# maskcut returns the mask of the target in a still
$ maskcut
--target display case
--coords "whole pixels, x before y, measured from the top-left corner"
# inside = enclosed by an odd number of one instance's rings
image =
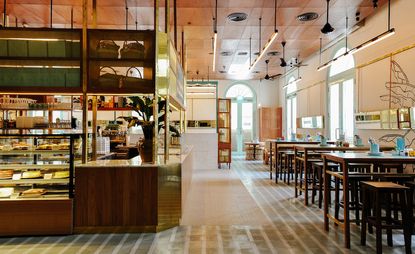
[[[67,234],[72,232],[72,203],[74,184],[74,166],[81,143],[79,135],[71,134],[69,135],[0,135],[0,218],[0,236],[10,235],[45,234]]]
[[[154,31],[131,31],[109,30],[101,30],[95,29],[88,31],[88,70],[89,76],[88,89],[88,93],[95,94],[122,94],[155,93],[154,70],[155,62]]]
[[[410,129],[411,127],[411,115],[410,108],[400,108],[398,111],[398,119],[399,129]]]
[[[222,163],[226,163],[230,169],[231,159],[231,148],[232,150],[231,141],[231,99],[218,99],[218,126],[217,124],[218,130],[218,167],[220,168]]]
[[[381,128],[384,129],[397,129],[399,128],[398,119],[398,110],[396,109],[388,109],[390,110],[385,110],[381,111],[380,117],[381,123]]]

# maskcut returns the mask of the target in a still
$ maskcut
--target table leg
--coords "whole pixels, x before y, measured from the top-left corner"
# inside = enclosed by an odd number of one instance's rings
[[[270,153],[269,157],[270,173],[270,178],[272,181],[272,172],[273,168],[271,167],[273,167],[272,162],[273,161],[272,158],[273,153],[272,152],[273,148],[272,147],[272,142],[270,142]]]
[[[344,209],[343,207],[344,213],[344,241],[345,248],[350,248],[350,228],[349,207],[349,193],[348,174],[348,170],[347,163],[343,162],[341,165],[343,172],[343,193]]]
[[[307,170],[308,160],[307,151],[305,148],[304,153],[304,161],[303,165],[304,179],[304,191],[305,189],[304,198],[305,198],[304,202],[305,206],[308,206],[308,174]]]
[[[253,157],[255,161],[256,159],[256,145],[253,145]]]
[[[293,171],[294,175],[295,191],[295,198],[299,197],[298,196],[298,179],[297,164],[298,166],[297,157],[297,151],[295,147],[294,149],[294,162]]]
[[[329,219],[328,217],[329,211],[328,207],[329,201],[328,199],[330,195],[329,194],[329,185],[330,181],[329,177],[330,175],[326,173],[327,169],[327,161],[325,156],[323,156],[323,165],[324,183],[324,227],[326,231],[329,231]]]
[[[278,177],[279,179],[278,171],[278,167],[279,163],[278,158],[278,145],[279,144],[275,143],[275,156],[274,154],[275,158],[275,183],[278,183]]]

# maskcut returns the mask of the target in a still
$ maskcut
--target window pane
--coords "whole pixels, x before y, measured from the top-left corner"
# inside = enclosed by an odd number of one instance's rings
[[[292,127],[293,133],[296,133],[296,125],[297,109],[297,99],[295,96],[292,100]]]
[[[344,82],[343,85],[343,129],[345,133],[345,136],[346,140],[352,141],[353,140],[354,132],[354,84],[353,79],[351,79]]]
[[[336,61],[331,65],[330,70],[330,77],[331,77],[338,74],[348,70],[354,68],[354,61],[353,56],[352,54],[348,54],[348,55],[341,58]],[[346,48],[342,48],[335,54],[334,58],[335,58],[345,53],[346,52]]]
[[[238,115],[237,106],[238,106],[236,102],[232,102],[231,109],[231,128],[234,130],[236,130],[238,126]]]
[[[287,110],[286,114],[287,120],[287,130],[286,128],[287,133],[287,137],[289,137],[292,132],[292,109],[291,107],[292,103],[292,99],[287,99]]]
[[[242,128],[245,130],[252,130],[253,110],[253,104],[251,103],[243,103],[242,106]]]
[[[335,138],[336,140],[336,129],[340,128],[339,123],[339,116],[340,110],[339,99],[339,84],[334,84],[336,85],[331,85],[329,89],[330,103],[329,111],[330,115],[330,139],[334,140]]]

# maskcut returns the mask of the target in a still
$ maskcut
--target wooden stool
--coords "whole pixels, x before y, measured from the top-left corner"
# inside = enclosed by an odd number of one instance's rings
[[[355,221],[358,226],[360,223],[360,211],[362,207],[361,200],[361,192],[360,183],[363,181],[369,181],[373,178],[368,175],[359,175],[359,173],[370,173],[371,168],[371,164],[359,163],[348,163],[349,181],[349,187],[350,193],[349,210],[355,210]],[[344,208],[344,201],[338,201],[339,193],[340,188],[336,188],[336,197],[337,197],[335,209],[335,214],[337,214],[336,218],[338,219],[339,209],[340,207]],[[342,184],[342,181],[338,181],[336,185]]]
[[[312,165],[312,202],[314,205],[315,201],[316,192],[318,192],[318,205],[321,210],[322,206],[323,194],[324,175],[323,171],[324,163],[322,162],[314,162]],[[338,171],[338,164],[330,162],[327,165],[329,170],[334,171]]]
[[[410,188],[390,182],[363,182],[361,183],[363,194],[363,208],[361,234],[361,245],[366,245],[366,229],[367,225],[376,227],[376,249],[377,253],[382,253],[382,229],[387,229],[387,240],[388,246],[393,246],[392,237],[392,229],[403,229],[406,253],[412,253],[411,248],[412,214],[412,194]],[[402,220],[397,220],[391,217],[391,195],[395,193],[399,195],[399,206],[394,206],[394,209],[399,209],[402,215]],[[386,216],[382,217],[382,201],[385,201]],[[371,207],[373,204],[374,212],[373,216],[369,216]]]

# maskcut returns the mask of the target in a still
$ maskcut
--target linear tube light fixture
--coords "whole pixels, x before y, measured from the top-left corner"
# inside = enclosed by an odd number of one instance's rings
[[[379,42],[395,34],[395,30],[396,29],[392,28],[387,31],[379,35],[352,49],[334,59],[331,60],[322,65],[319,66],[317,70],[320,71],[325,69],[332,65],[333,63],[343,57],[348,55],[349,54],[354,54],[362,50]]]
[[[249,69],[250,70],[252,70],[260,60],[268,49],[272,44],[274,42],[278,35],[278,31],[275,31],[274,33],[268,41],[264,46],[261,51],[261,52],[257,58],[254,61],[251,65]]]
[[[264,55],[265,53],[269,48],[278,36],[277,21],[277,13],[278,5],[277,0],[274,0],[274,32],[264,46],[260,51],[258,56],[250,66],[249,68],[250,72],[254,68]],[[259,26],[260,24],[259,35],[259,44],[261,44],[261,23],[262,17],[260,17],[259,22],[260,20]]]
[[[379,42],[395,34],[395,30],[396,29],[392,28],[387,31],[375,37],[356,47],[349,51],[352,54],[354,54],[362,50]]]
[[[215,65],[216,67],[216,59],[217,43],[217,31],[215,31],[213,41],[213,64],[212,71],[215,72],[216,70]]]

